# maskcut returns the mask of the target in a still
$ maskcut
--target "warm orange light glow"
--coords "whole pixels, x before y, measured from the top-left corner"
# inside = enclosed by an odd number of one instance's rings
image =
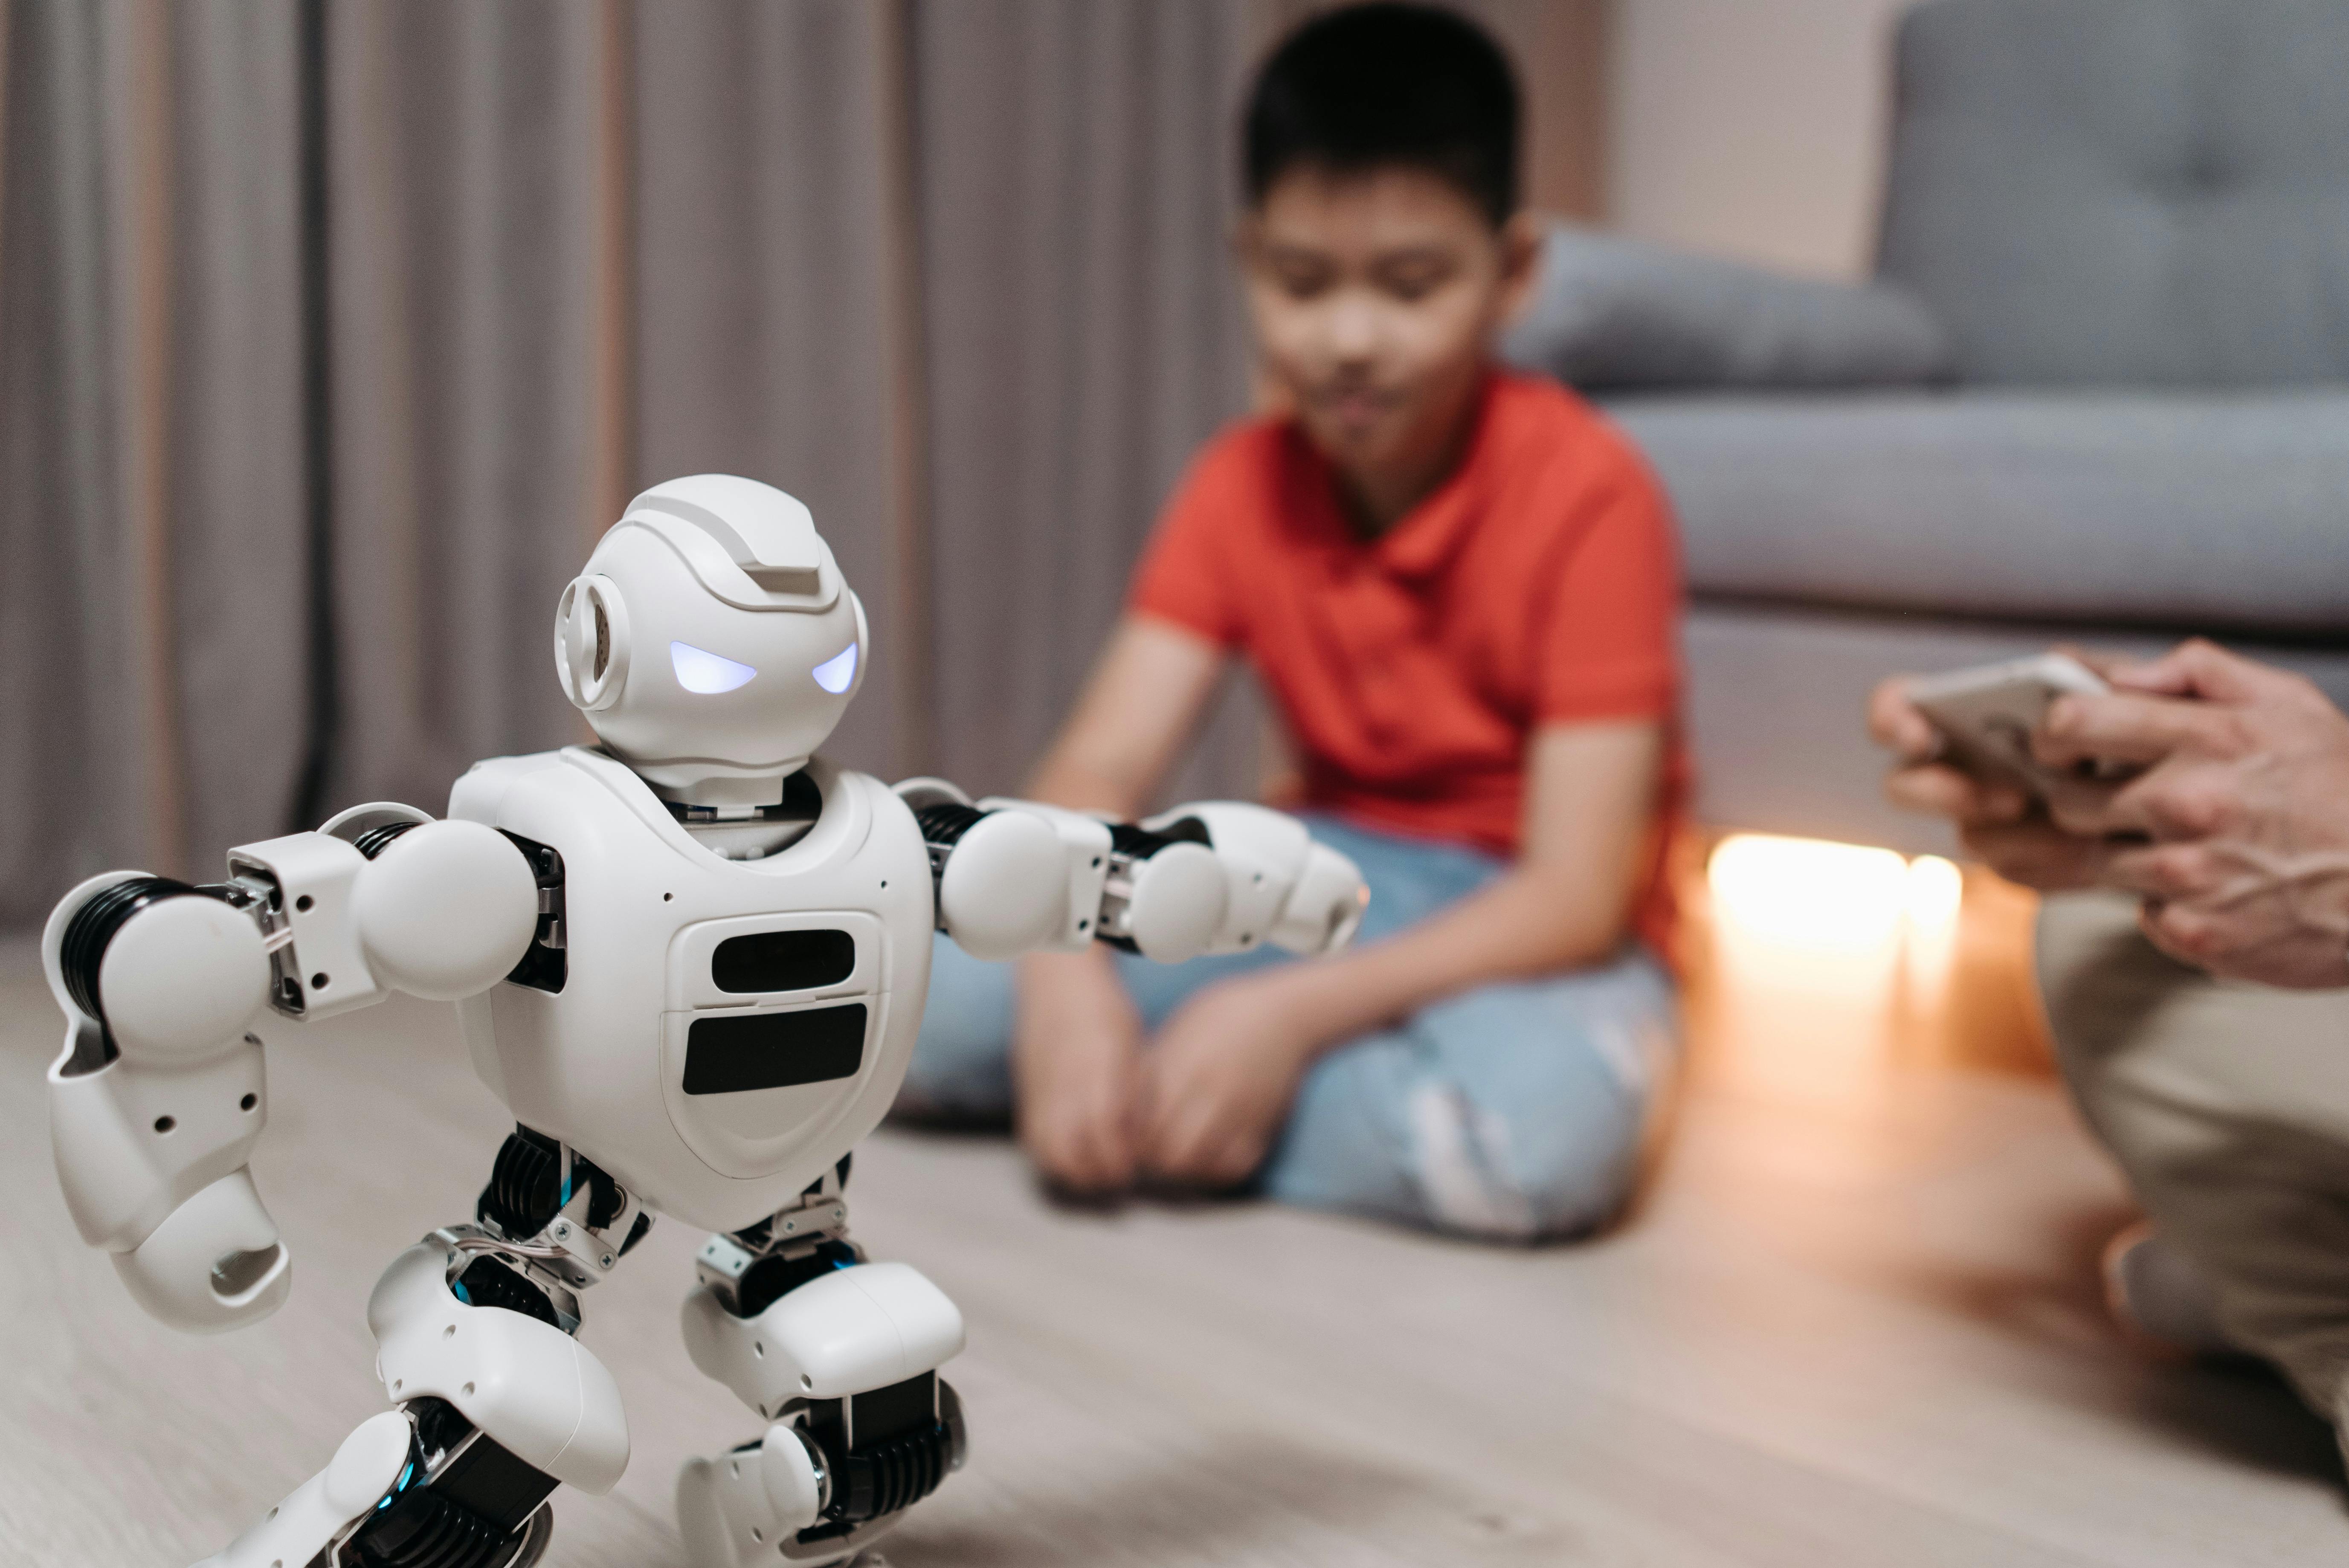
[[[1927,855],[1917,858],[1908,865],[1904,913],[1909,928],[1914,934],[1940,936],[1955,928],[1964,892],[1962,872],[1955,863],[1940,856]]]
[[[1956,864],[1940,856],[1921,856],[1911,861],[1889,850],[1772,835],[1735,834],[1723,840],[1711,855],[1706,872],[1717,915],[1745,935],[1776,944],[1847,952],[1890,946],[1906,935],[1944,939],[1955,926],[1963,894],[1963,875]]]
[[[1943,1004],[1955,965],[1965,878],[1958,865],[1935,855],[1911,861],[1890,850],[1777,836],[1737,834],[1720,841],[1707,862],[1715,983],[1739,1001],[1736,1009],[1709,1021],[1718,1071],[1758,1090],[1828,1104],[1863,1091],[1876,1071],[1895,1060],[1921,1019]]]
[[[1779,1103],[1825,1109],[1858,1106],[1911,1070],[1956,1063],[2044,1071],[2047,1054],[2032,993],[2030,933],[2033,897],[1987,873],[1933,855],[1909,860],[1884,849],[1761,835],[1737,835],[1718,841],[1704,863],[1704,883],[1690,886],[1690,1028],[1713,1088]]]
[[[1873,949],[1897,942],[1909,897],[1910,874],[1907,862],[1895,851],[1753,833],[1723,839],[1709,859],[1708,882],[1723,923],[1771,944],[1840,953]]]

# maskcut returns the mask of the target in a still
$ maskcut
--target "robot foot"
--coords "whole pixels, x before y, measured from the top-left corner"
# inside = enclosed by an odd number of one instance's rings
[[[832,1502],[833,1485],[823,1451],[802,1427],[777,1422],[761,1439],[713,1458],[690,1460],[681,1468],[677,1487],[678,1515],[690,1568],[742,1568],[779,1562],[823,1564],[845,1563],[857,1551],[850,1532],[826,1524],[823,1515]]]
[[[421,1453],[419,1424],[407,1408],[372,1416],[348,1436],[327,1466],[268,1511],[263,1520],[194,1568],[393,1568],[429,1563],[434,1568],[529,1568],[542,1558],[552,1538],[552,1511],[540,1491],[512,1526],[502,1526],[455,1502],[450,1493],[429,1484],[427,1460],[442,1456]]]
[[[898,1432],[850,1448],[836,1420],[841,1401],[819,1401],[815,1409],[830,1405],[834,1421],[803,1426],[804,1408],[771,1426],[761,1439],[713,1458],[690,1460],[681,1468],[676,1490],[679,1525],[691,1568],[750,1568],[754,1564],[793,1563],[817,1568],[886,1568],[870,1546],[962,1463],[967,1445],[959,1401],[951,1387],[929,1373],[878,1393],[884,1396],[916,1387],[933,1390],[931,1410]],[[876,1424],[883,1410],[866,1413]]]
[[[364,1422],[347,1437],[327,1466],[268,1511],[266,1516],[218,1553],[196,1564],[194,1568],[270,1568],[273,1563],[306,1564],[346,1533],[395,1490],[409,1458],[411,1432],[409,1421],[398,1412],[383,1412]]]

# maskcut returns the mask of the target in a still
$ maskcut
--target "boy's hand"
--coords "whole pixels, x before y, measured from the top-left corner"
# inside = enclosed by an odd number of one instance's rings
[[[1192,1186],[1226,1189],[1244,1181],[1262,1164],[1288,1115],[1299,1084],[1319,1043],[1301,1023],[1291,999],[1290,970],[1231,979],[1203,989],[1169,1019],[1151,1047],[1144,1067],[1140,1120],[1140,1149],[1143,1166],[1163,1180]]]
[[[1130,1187],[1136,1172],[1135,1102],[1141,1078],[1141,1023],[1105,953],[1036,954],[1020,962],[1019,1009],[1011,1061],[1019,1140],[1047,1181],[1073,1194],[1100,1195]]]

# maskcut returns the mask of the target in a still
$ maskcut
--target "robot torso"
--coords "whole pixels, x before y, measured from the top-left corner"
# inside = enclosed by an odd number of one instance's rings
[[[804,773],[822,800],[812,826],[787,846],[756,859],[728,859],[722,834],[698,836],[628,768],[596,750],[575,748],[480,762],[453,787],[449,814],[498,829],[560,856],[559,950],[534,949],[516,975],[459,1005],[477,1072],[522,1123],[574,1146],[656,1209],[699,1229],[735,1230],[782,1207],[881,1120],[899,1088],[919,1028],[936,914],[927,852],[912,811],[878,780],[814,759]]]

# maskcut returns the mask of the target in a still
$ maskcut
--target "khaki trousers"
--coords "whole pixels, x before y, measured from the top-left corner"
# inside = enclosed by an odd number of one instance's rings
[[[2220,1325],[2235,1343],[2278,1364],[2314,1409],[2349,1433],[2349,992],[2288,992],[2214,978],[2164,957],[2137,932],[2135,903],[2106,893],[2051,897],[2043,907],[2037,932],[2037,968],[2062,1070],[2091,1129],[2117,1159],[2163,1239],[2203,1272],[2215,1290]]]

